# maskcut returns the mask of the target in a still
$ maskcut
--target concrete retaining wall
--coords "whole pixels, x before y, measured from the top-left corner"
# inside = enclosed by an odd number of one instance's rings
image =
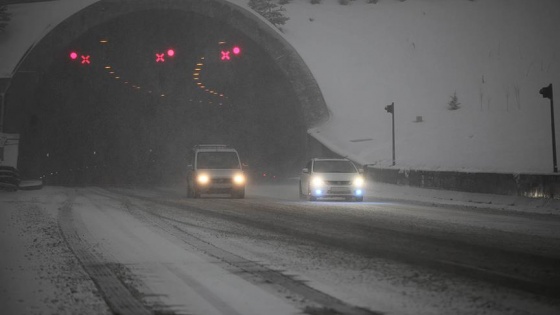
[[[445,171],[407,170],[379,168],[371,166],[365,165],[364,170],[369,180],[380,182],[400,185],[404,185],[434,189],[440,189],[480,193],[522,196],[536,198],[551,198],[560,199],[560,175],[548,174],[516,174],[494,173],[476,173]]]

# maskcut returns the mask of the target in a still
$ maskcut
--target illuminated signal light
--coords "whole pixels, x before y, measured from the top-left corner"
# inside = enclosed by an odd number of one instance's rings
[[[238,55],[242,52],[241,51],[240,47],[236,46],[232,49],[233,54]]]
[[[169,49],[167,52],[167,54],[169,57],[173,57],[175,55],[175,51],[173,49]]]
[[[78,54],[75,52],[71,52],[70,55],[69,55],[72,60],[76,60],[78,58]]]
[[[90,61],[90,56],[88,55],[83,55],[81,56],[82,60],[81,63],[84,64],[88,64],[92,63]]]
[[[156,56],[156,63],[163,62],[165,61],[164,56],[164,55],[162,52],[161,54],[157,53],[155,54]]]
[[[221,59],[222,61],[229,60],[231,59],[229,55],[230,53],[230,51],[221,51]]]

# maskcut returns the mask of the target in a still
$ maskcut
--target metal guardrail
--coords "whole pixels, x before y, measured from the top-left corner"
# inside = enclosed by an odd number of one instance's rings
[[[520,196],[534,198],[547,198],[560,199],[560,175],[556,174],[519,174],[497,173],[468,172],[446,171],[412,170],[407,170],[387,168],[381,168],[364,165],[364,171],[366,175],[370,180],[385,183],[410,186],[433,189],[441,189],[468,192]]]

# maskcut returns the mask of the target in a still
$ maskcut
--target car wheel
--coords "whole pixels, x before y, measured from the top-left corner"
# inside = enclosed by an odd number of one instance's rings
[[[311,194],[311,190],[309,186],[307,192],[308,193],[307,198],[308,201],[316,201],[317,199],[316,197]]]
[[[301,180],[299,183],[299,194],[300,200],[306,199],[305,198],[305,196],[302,190]]]

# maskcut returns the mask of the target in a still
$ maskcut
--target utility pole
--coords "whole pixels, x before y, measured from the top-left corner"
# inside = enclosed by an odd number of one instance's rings
[[[543,97],[543,98],[547,98],[550,100],[551,116],[552,141],[553,159],[553,171],[554,173],[558,173],[557,164],[556,147],[555,132],[555,121],[553,105],[553,91],[552,84],[549,84],[548,86],[541,88],[539,92]]]
[[[392,115],[392,165],[395,166],[395,159],[396,161],[395,154],[395,127],[394,102],[390,103],[392,104],[386,106],[385,109],[386,111]]]

